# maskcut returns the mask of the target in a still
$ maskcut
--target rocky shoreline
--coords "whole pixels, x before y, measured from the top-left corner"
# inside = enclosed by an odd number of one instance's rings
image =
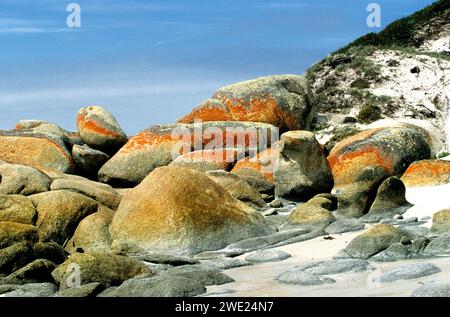
[[[444,113],[450,113],[448,99],[440,98],[438,117],[428,117],[420,108],[412,120],[401,120],[398,111],[369,113],[373,105],[358,112],[336,113],[336,108],[326,110],[324,99],[334,95],[329,91],[323,92],[322,82],[313,77],[289,74],[263,77],[223,87],[175,123],[152,126],[133,136],[127,136],[116,118],[103,107],[94,105],[82,108],[76,116],[77,131],[68,131],[54,123],[38,120],[22,120],[11,130],[0,130],[0,297],[126,297],[267,295],[274,296],[340,295],[339,290],[348,290],[352,296],[394,296],[397,290],[401,296],[450,296],[450,280],[445,277],[450,267],[450,203],[446,195],[450,181],[449,141]],[[327,61],[317,73],[330,78],[337,75],[323,72],[339,65]],[[381,285],[381,291],[369,292],[372,284]],[[369,89],[371,83],[359,83],[360,89]],[[354,57],[338,60],[352,65]]]

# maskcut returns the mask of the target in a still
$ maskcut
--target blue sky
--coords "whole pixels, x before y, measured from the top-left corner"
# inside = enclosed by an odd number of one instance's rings
[[[367,28],[367,4],[376,1],[352,0],[192,0],[129,0],[82,0],[74,1],[56,0],[0,0],[0,129],[10,129],[19,119],[44,119],[73,130],[78,109],[91,104],[103,105],[115,115],[127,133],[132,134],[153,124],[173,122],[212,94],[217,88],[235,82],[266,75],[288,73],[300,74],[313,63],[320,60],[329,53],[366,33],[380,30]],[[378,2],[382,9],[382,27],[399,18],[410,14],[433,2],[432,0],[383,0]],[[81,28],[69,29],[66,25],[66,5],[76,1],[81,8]]]

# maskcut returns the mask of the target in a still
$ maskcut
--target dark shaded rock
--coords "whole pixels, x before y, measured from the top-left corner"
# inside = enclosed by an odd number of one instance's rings
[[[389,177],[388,179],[384,180],[378,189],[375,200],[371,206],[368,213],[359,219],[364,222],[371,222],[373,223],[385,218],[392,218],[398,214],[403,214],[406,210],[412,206],[405,198],[406,189],[402,181],[397,177]]]
[[[200,262],[199,261],[192,258],[167,254],[155,253],[147,253],[143,254],[140,254],[132,257],[136,260],[150,262],[158,264],[164,264],[176,266],[187,265],[197,264]]]
[[[0,274],[9,274],[19,269],[27,264],[33,260],[34,256],[32,247],[31,243],[25,242],[19,242],[5,248],[0,249]]]
[[[34,283],[50,282],[53,283],[54,281],[52,277],[51,272],[55,269],[56,265],[52,262],[44,259],[37,259],[18,270],[9,275],[2,280],[0,280],[0,284],[17,284],[21,285],[25,284]]]
[[[80,170],[81,170],[83,174],[90,176],[97,176],[98,170],[110,159],[109,155],[100,151],[91,148],[87,145],[79,146],[81,145],[74,145],[72,149],[72,155],[73,159]]]
[[[389,176],[389,173],[380,167],[366,167],[361,172],[359,177],[350,185],[344,188],[338,195],[338,208],[336,215],[341,216],[359,218],[368,212],[375,198],[377,189],[383,181],[385,179]]]
[[[64,250],[61,246],[54,242],[39,242],[33,245],[34,257],[41,259],[46,259],[56,264],[60,264],[64,262],[67,258],[69,254]]]

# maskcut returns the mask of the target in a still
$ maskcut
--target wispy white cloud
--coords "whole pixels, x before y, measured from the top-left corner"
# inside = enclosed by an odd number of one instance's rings
[[[44,21],[19,19],[15,18],[0,18],[0,34],[27,34],[48,33],[52,33],[67,32],[68,28],[59,28],[48,26],[48,24]]]

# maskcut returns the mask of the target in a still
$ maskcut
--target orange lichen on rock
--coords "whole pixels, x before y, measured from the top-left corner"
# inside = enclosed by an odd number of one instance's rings
[[[73,171],[74,163],[70,155],[64,147],[57,142],[43,136],[24,136],[4,136],[0,136],[0,159],[10,163],[26,165],[31,166],[42,171],[50,170],[64,172],[64,173]]]
[[[253,157],[248,157],[241,160],[236,163],[231,172],[236,173],[238,170],[245,169],[253,170],[261,174],[265,179],[271,183],[274,183],[274,176],[273,174],[277,164],[279,153],[278,144],[280,143],[276,142],[272,147],[265,150],[259,153]]]
[[[433,186],[445,184],[450,183],[450,161],[438,160],[420,160],[422,161],[413,162],[407,169],[403,175],[401,179],[407,187],[429,186]]]
[[[90,131],[99,134],[106,135],[104,136],[118,137],[122,136],[122,133],[110,130],[97,123],[96,121],[88,119],[83,115],[82,114],[78,114],[77,119],[77,125],[78,129],[80,129]]]
[[[391,175],[401,175],[405,170],[409,164],[417,160],[429,158],[431,154],[430,147],[425,139],[419,130],[412,127],[386,127],[367,130],[346,139],[337,144],[333,149],[328,157],[335,184],[335,189],[339,189],[351,184],[358,178],[364,168],[369,166],[383,169]]]

